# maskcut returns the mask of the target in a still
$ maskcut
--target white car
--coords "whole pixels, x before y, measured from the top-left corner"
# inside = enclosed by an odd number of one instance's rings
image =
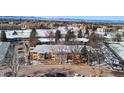
[[[75,73],[74,77],[86,77],[83,75],[79,74]]]

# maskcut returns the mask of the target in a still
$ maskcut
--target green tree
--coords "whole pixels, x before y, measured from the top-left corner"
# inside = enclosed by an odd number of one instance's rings
[[[60,30],[56,30],[55,37],[55,42],[57,43],[62,36],[61,35],[61,31]]]
[[[1,31],[1,40],[2,42],[6,42],[7,40],[5,31]]]
[[[67,34],[65,36],[65,42],[69,42],[72,38],[73,42],[76,37],[73,31],[69,30],[68,30]]]
[[[85,36],[86,34],[89,38],[89,28],[87,26],[86,29]]]
[[[29,43],[30,43],[30,47],[34,47],[37,43],[37,33],[35,28],[33,28],[30,34]]]
[[[82,34],[82,30],[79,30],[78,33],[78,38],[82,38],[83,37]]]
[[[85,45],[84,47],[82,47],[80,56],[80,60],[83,61],[83,59],[89,60],[88,59],[88,51]]]
[[[81,55],[86,57],[88,53],[86,46],[84,46],[81,50]]]

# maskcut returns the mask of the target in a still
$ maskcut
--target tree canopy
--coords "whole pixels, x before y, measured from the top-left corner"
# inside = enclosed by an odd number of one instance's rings
[[[73,31],[69,30],[68,30],[67,34],[65,36],[65,42],[71,41],[70,40],[75,38],[76,37]]]
[[[82,34],[82,30],[79,30],[78,33],[78,38],[82,38],[83,37]]]
[[[1,31],[1,37],[0,37],[2,42],[6,42],[7,40],[6,34],[5,31]]]
[[[61,35],[61,31],[60,30],[56,30],[55,36],[55,40],[56,44],[58,41],[62,36]]]
[[[34,47],[36,45],[37,41],[37,33],[35,28],[33,28],[30,34],[29,42],[31,47]]]

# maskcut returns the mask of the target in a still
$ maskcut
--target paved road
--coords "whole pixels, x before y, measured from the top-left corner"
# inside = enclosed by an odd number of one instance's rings
[[[38,64],[40,65],[34,65],[22,67],[19,72],[19,75],[34,75],[32,74],[36,72],[40,72],[40,74],[42,74],[53,71],[54,73],[54,71],[57,72],[64,72],[68,74],[68,76],[74,76],[75,73],[77,73],[87,76],[94,75],[99,76],[102,70],[102,74],[100,75],[108,77],[111,76],[113,76],[113,73],[112,75],[111,70],[104,68],[101,67],[101,70],[99,67],[93,66],[92,67],[85,64],[81,65],[44,65],[40,64],[42,65]]]
[[[25,42],[23,41],[24,42],[20,42],[20,43],[16,45],[16,49],[17,53],[16,51],[17,55],[17,58],[19,62],[23,64],[27,63],[28,59],[27,61],[27,56],[28,52],[26,46],[25,47]]]

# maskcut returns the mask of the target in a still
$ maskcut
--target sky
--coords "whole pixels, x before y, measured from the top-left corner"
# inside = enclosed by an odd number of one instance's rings
[[[120,20],[124,21],[124,16],[39,16],[39,17],[52,18],[66,18],[79,19],[83,19],[96,20]]]
[[[28,18],[26,17],[35,18],[47,18],[51,19],[62,18],[66,18],[70,19],[68,18],[73,19],[78,19],[91,20],[107,20],[112,21],[110,20],[115,21],[124,21],[124,16],[0,16],[1,19],[3,17],[10,18],[8,17],[12,18],[10,17],[14,18],[12,17],[17,18],[24,17]]]

